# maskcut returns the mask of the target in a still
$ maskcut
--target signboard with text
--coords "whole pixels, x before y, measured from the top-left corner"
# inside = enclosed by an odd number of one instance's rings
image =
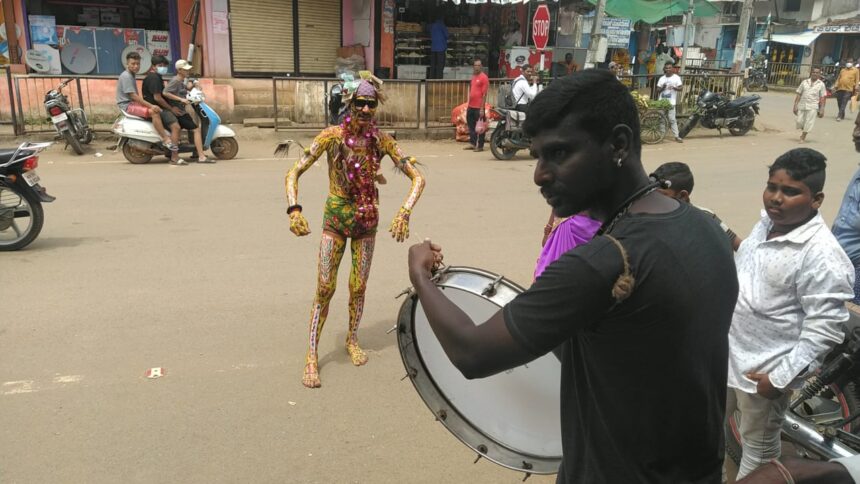
[[[532,39],[534,44],[538,50],[544,50],[546,47],[549,40],[550,26],[550,13],[548,7],[545,5],[539,5],[535,11],[532,22]]]
[[[853,23],[855,24],[832,25],[828,25],[818,26],[813,28],[813,32],[818,33],[860,33],[860,23]]]

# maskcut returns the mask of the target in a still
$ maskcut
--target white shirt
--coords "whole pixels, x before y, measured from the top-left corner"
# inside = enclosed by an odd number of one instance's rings
[[[513,81],[512,88],[512,94],[517,104],[528,104],[537,96],[537,84],[530,85],[524,75],[521,75]]]
[[[678,92],[673,88],[680,87],[683,85],[681,78],[677,74],[673,74],[667,77],[666,75],[661,76],[657,84],[658,89],[662,90],[660,94],[660,99],[669,100],[672,106],[675,106]]]
[[[750,393],[756,393],[756,383],[743,376],[749,372],[766,373],[776,388],[797,387],[806,368],[815,370],[818,360],[844,338],[843,324],[850,317],[844,302],[853,299],[854,269],[849,259],[825,224],[820,214],[788,234],[766,240],[773,223],[764,213],[762,220],[757,223],[749,237],[743,241],[735,257],[739,283],[739,294],[729,334],[728,386]]]

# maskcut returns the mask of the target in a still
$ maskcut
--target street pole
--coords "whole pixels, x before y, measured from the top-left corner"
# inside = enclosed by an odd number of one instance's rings
[[[693,18],[694,4],[693,0],[690,0],[689,5],[689,10],[684,14],[685,20],[684,38],[682,45],[682,56],[680,60],[680,75],[685,72],[688,49],[688,47],[692,45],[694,39],[689,38],[692,30],[693,30]]]
[[[753,0],[744,0],[741,13],[739,27],[736,42],[732,72],[737,73],[741,71],[745,63],[747,50],[747,45],[748,29],[753,8]]]
[[[8,57],[11,64],[19,64],[21,61],[18,55],[18,40],[15,25],[15,15],[12,0],[0,0],[5,21],[5,26],[8,51]]]
[[[606,0],[599,0],[597,4],[597,9],[595,14],[594,21],[591,32],[589,48],[589,54],[587,60],[591,62],[592,67],[597,64],[596,58],[602,36],[602,30],[601,30],[606,4]]]

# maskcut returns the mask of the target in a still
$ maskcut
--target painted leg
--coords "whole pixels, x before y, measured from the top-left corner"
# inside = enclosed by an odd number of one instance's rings
[[[354,365],[359,366],[364,365],[368,359],[367,354],[359,347],[357,333],[363,311],[366,288],[375,244],[375,236],[351,241],[352,267],[349,284],[350,295],[349,302],[349,329],[346,341],[346,348]]]
[[[309,330],[309,344],[302,382],[307,387],[312,388],[321,387],[318,366],[318,345],[320,336],[327,317],[330,301],[336,289],[338,267],[345,251],[346,243],[344,239],[332,233],[323,231],[320,247],[318,266],[318,285],[312,308]]]

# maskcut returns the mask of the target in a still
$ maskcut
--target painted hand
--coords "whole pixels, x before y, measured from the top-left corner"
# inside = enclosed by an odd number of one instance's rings
[[[757,384],[757,392],[759,395],[771,400],[777,399],[782,396],[783,392],[777,388],[773,386],[769,378],[768,374],[760,373],[752,373],[752,372],[745,375],[751,380],[755,381]]]
[[[405,208],[401,208],[393,220],[389,229],[394,239],[399,242],[402,242],[409,237],[409,218],[412,211]]]
[[[289,214],[290,222],[290,229],[295,235],[299,236],[303,236],[307,235],[311,232],[308,227],[308,222],[299,210],[294,210]]]

